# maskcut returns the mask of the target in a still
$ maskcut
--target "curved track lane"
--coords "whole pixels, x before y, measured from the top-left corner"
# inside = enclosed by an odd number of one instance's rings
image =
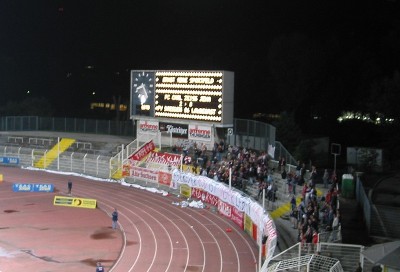
[[[40,229],[57,229],[57,221],[71,226],[62,228],[62,234],[57,235],[57,245],[63,245],[64,252],[73,254],[72,258],[64,255],[60,257],[58,250],[43,250],[49,247],[50,241],[44,237],[37,244],[28,246],[31,239],[23,239],[25,249],[31,247],[36,252],[44,251],[40,256],[47,256],[47,259],[59,260],[55,271],[64,271],[71,270],[71,261],[75,264],[74,271],[87,271],[89,266],[93,267],[98,259],[104,263],[108,271],[121,272],[142,271],[202,271],[206,272],[231,271],[257,271],[258,248],[249,236],[231,221],[222,216],[207,209],[183,208],[172,203],[182,201],[175,196],[167,196],[115,183],[94,180],[81,177],[29,170],[0,167],[0,172],[4,177],[4,181],[0,185],[0,200],[2,208],[7,203],[14,205],[12,199],[25,203],[20,209],[24,209],[26,225]],[[8,252],[1,253],[1,247],[19,244],[13,241],[15,235],[4,235],[6,230],[11,234],[19,229],[13,218],[3,208],[0,224],[0,271],[7,272],[15,260],[4,256]],[[68,178],[73,181],[72,196],[96,199],[99,208],[94,210],[87,209],[53,206],[52,201],[55,195],[66,195]],[[11,187],[12,183],[53,183],[56,189],[55,193],[13,193]],[[56,266],[44,258],[25,258],[26,264],[38,271],[48,271],[45,266]],[[112,230],[110,215],[115,207],[119,212],[119,230]],[[39,204],[27,205],[25,199],[43,200],[41,209],[35,210]],[[75,231],[84,237],[71,239],[71,233]],[[35,236],[42,235],[47,231],[35,232]],[[23,248],[14,248],[14,251],[23,251]],[[84,230],[77,231],[83,224]],[[80,255],[80,249],[86,252]],[[68,215],[67,224],[64,218]],[[73,223],[73,228],[70,224],[72,218]],[[92,237],[102,237],[96,240]],[[68,262],[63,259],[73,259]],[[30,207],[30,212],[25,208]]]

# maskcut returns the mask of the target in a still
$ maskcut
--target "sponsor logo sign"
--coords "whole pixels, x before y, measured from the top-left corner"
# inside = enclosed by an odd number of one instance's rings
[[[247,233],[252,237],[253,237],[253,223],[250,217],[246,214],[244,216],[244,229],[246,232]]]
[[[146,121],[140,120],[139,122],[138,129],[140,134],[140,132],[147,133],[157,133],[159,130],[159,126],[158,122],[154,121]]]
[[[19,158],[15,157],[0,157],[0,164],[11,165],[18,165],[19,163]]]
[[[160,122],[159,125],[159,130],[162,132],[166,132],[172,134],[172,137],[175,138],[183,138],[187,139],[188,137],[188,125],[183,124],[179,124],[171,123]]]
[[[220,200],[218,202],[218,209],[219,213],[227,217],[227,218],[231,218],[232,214],[232,206],[227,203],[224,202]]]
[[[158,182],[161,184],[169,186],[171,185],[172,175],[172,174],[166,172],[160,171],[158,173]]]
[[[211,137],[212,133],[211,126],[190,125],[189,125],[189,139],[195,140],[210,141],[211,141]]]
[[[13,191],[16,192],[53,192],[54,190],[54,185],[52,184],[34,184],[20,183],[17,183],[13,184]]]
[[[77,198],[73,197],[55,196],[54,198],[53,205],[60,206],[66,206],[82,208],[89,208],[93,209],[97,207],[97,202],[95,199]]]
[[[158,171],[144,168],[138,167],[132,167],[131,170],[131,176],[145,180],[147,180],[153,182],[157,182],[158,176]]]
[[[185,197],[187,198],[191,197],[191,187],[185,184],[181,184],[180,187],[180,194]]]

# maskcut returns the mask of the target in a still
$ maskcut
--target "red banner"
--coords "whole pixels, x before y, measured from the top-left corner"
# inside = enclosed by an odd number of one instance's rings
[[[199,199],[204,202],[212,205],[217,207],[218,205],[218,201],[219,201],[218,197],[215,196],[201,189],[197,188],[192,188],[192,197],[195,198]]]
[[[232,207],[231,205],[220,200],[218,202],[218,209],[219,213],[231,219],[232,213]]]
[[[152,151],[155,149],[155,146],[153,141],[152,140],[145,144],[132,155],[129,159],[134,159],[132,160],[140,161],[145,157]]]
[[[172,174],[165,172],[159,171],[158,174],[158,182],[161,184],[169,186],[171,185],[172,175]]]
[[[242,230],[244,227],[244,213],[238,210],[236,207],[232,206],[232,211],[231,220],[238,225]]]

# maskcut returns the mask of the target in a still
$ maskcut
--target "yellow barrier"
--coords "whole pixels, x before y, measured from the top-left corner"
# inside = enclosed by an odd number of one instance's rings
[[[71,197],[55,196],[54,199],[53,205],[60,206],[66,206],[84,208],[89,208],[94,209],[97,207],[96,200],[94,199],[77,198]]]
[[[3,176],[4,175],[0,174],[0,182],[4,181],[3,180]]]

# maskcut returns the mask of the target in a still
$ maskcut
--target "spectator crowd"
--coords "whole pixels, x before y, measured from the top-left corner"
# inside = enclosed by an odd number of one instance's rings
[[[260,199],[265,188],[266,200],[275,202],[277,195],[277,184],[272,175],[278,171],[282,182],[286,182],[287,190],[291,205],[290,218],[293,228],[298,229],[298,240],[303,245],[313,249],[319,241],[319,234],[329,232],[328,241],[335,241],[340,238],[338,232],[340,225],[340,212],[338,206],[338,187],[336,175],[325,169],[322,179],[326,193],[318,198],[316,187],[319,178],[316,166],[311,166],[311,170],[306,168],[306,164],[298,161],[296,167],[289,171],[284,158],[280,158],[276,164],[272,164],[269,155],[264,151],[259,151],[225,144],[223,140],[218,143],[216,141],[210,152],[204,144],[199,146],[194,142],[191,152],[187,149],[183,150],[183,162],[194,174],[206,176],[216,181],[231,185],[240,190],[246,192],[248,186],[257,185],[258,189],[256,200]],[[299,202],[297,195],[301,195]]]

